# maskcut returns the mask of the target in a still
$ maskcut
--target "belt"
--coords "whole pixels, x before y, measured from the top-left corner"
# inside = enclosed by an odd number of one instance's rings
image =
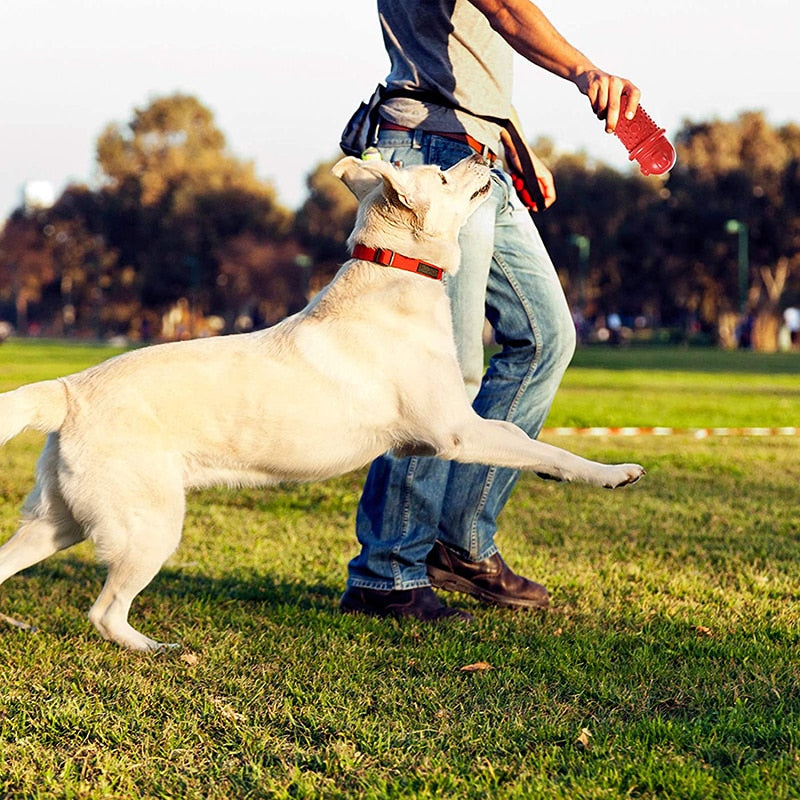
[[[454,140],[466,144],[488,161],[490,165],[493,165],[498,156],[487,146],[483,144],[467,133],[453,132],[429,131],[425,130],[424,133]],[[407,132],[411,132],[417,129],[404,126],[382,119],[380,123],[380,129]]]

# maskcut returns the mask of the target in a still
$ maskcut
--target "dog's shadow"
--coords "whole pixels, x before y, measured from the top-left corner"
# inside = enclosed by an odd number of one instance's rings
[[[307,582],[299,578],[295,580],[277,580],[271,575],[252,569],[239,569],[223,577],[212,577],[166,566],[142,594],[153,593],[165,599],[181,599],[201,597],[211,600],[230,601],[258,605],[264,608],[280,608],[289,605],[308,610],[325,610],[333,607],[344,589],[337,588],[332,580],[331,584]]]
[[[310,582],[300,579],[279,579],[253,568],[237,568],[229,574],[218,577],[211,577],[186,568],[171,567],[167,565],[162,568],[154,579],[134,600],[132,614],[140,607],[176,601],[186,604],[201,602],[223,607],[235,602],[251,609],[258,608],[261,612],[280,611],[290,607],[305,611],[334,612],[344,587],[336,584],[336,576],[332,576],[330,583]],[[74,555],[64,555],[33,566],[20,573],[19,577],[47,586],[58,587],[58,594],[64,601],[80,606],[93,603],[106,577],[106,569],[102,564]]]

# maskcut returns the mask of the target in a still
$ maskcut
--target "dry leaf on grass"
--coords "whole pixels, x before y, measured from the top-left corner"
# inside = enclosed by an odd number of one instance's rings
[[[581,731],[575,742],[576,746],[581,749],[588,749],[590,746],[590,740],[592,735],[588,728],[583,727]]]
[[[246,719],[245,715],[235,711],[232,707],[228,706],[224,706],[219,709],[221,716],[226,719],[230,721],[237,722],[242,722]]]
[[[180,660],[184,662],[189,666],[196,666],[200,661],[199,657],[195,653],[187,652],[180,655]]]
[[[211,697],[211,702],[221,717],[232,722],[242,722],[246,720],[245,715],[238,712],[232,707],[232,705],[221,698],[215,697]]]
[[[699,625],[694,628],[699,636],[712,637],[713,633],[712,629],[701,625]]]
[[[485,671],[493,669],[492,665],[491,665],[486,662],[477,662],[472,664],[466,665],[461,667],[459,671],[470,672],[474,672]]]

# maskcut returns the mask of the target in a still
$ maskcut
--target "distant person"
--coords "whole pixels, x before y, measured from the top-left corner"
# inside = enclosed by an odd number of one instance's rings
[[[739,349],[750,349],[752,345],[752,337],[755,320],[753,313],[747,313],[740,320],[737,330],[737,340]]]
[[[784,323],[788,333],[790,348],[797,348],[800,344],[800,309],[793,307],[787,307],[783,312]]]
[[[608,340],[611,345],[617,346],[622,343],[622,321],[620,316],[617,312],[613,312],[607,316],[607,322],[606,322],[609,334],[609,338]]]
[[[509,172],[495,159],[504,145],[507,165],[520,169],[519,156],[505,130],[485,117],[512,118],[511,96],[514,50],[536,65],[573,83],[589,100],[593,112],[613,131],[619,118],[622,95],[628,96],[627,116],[633,116],[641,92],[631,82],[603,71],[562,37],[537,6],[527,0],[377,0],[384,41],[391,65],[386,88],[425,92],[424,97],[393,97],[382,105],[377,147],[383,159],[400,165],[433,164],[446,168],[477,150],[494,165],[492,194],[461,231],[462,261],[459,273],[448,282],[456,341],[466,388],[480,416],[512,421],[534,437],[539,434],[575,345],[575,329],[558,277],[529,213],[516,195]],[[359,506],[356,525],[361,551],[349,564],[348,586],[341,600],[341,610],[383,616],[409,616],[425,621],[469,619],[471,615],[443,604],[430,586],[466,592],[487,603],[516,608],[545,608],[550,604],[546,587],[514,573],[502,559],[495,543],[497,519],[517,480],[517,471],[453,463],[425,457],[399,458],[387,455],[372,463]],[[545,208],[557,199],[552,174],[530,150]],[[501,347],[484,376],[482,333],[486,315]],[[557,115],[557,110],[542,108],[542,114]]]

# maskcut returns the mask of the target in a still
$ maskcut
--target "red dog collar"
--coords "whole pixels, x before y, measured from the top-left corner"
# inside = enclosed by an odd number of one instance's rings
[[[373,262],[385,266],[397,268],[418,274],[437,280],[442,280],[444,271],[440,268],[427,262],[405,256],[390,250],[379,248],[370,248],[358,243],[353,249],[352,257]]]

